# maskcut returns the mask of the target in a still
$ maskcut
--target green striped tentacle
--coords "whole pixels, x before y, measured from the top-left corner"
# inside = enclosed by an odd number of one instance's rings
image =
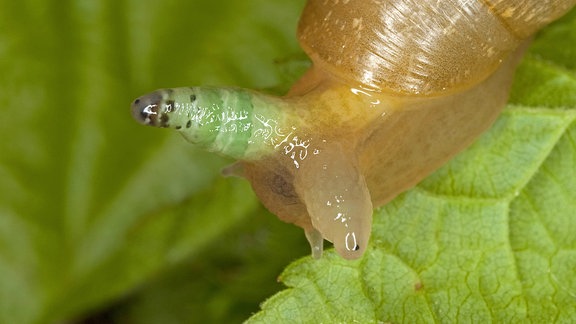
[[[295,127],[284,128],[281,110],[284,103],[277,99],[243,89],[230,88],[193,87],[187,88],[162,89],[137,98],[132,104],[132,115],[142,124],[179,130],[187,140],[210,151],[219,153],[236,159],[249,160],[260,158],[264,155],[272,152],[277,144],[283,141],[293,133]]]

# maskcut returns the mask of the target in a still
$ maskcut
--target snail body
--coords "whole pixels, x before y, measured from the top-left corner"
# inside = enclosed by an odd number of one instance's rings
[[[414,185],[468,145],[493,123],[505,104],[515,69],[532,34],[570,9],[576,0],[536,1],[451,1],[429,3],[416,1],[309,0],[305,8],[298,29],[300,43],[313,62],[313,66],[283,98],[235,88],[194,87],[158,90],[135,100],[132,105],[133,117],[143,124],[176,129],[189,141],[208,150],[239,160],[241,175],[248,179],[264,205],[279,217],[304,229],[315,257],[321,256],[324,238],[331,241],[339,254],[348,259],[360,258],[368,246],[373,208],[384,204]]]

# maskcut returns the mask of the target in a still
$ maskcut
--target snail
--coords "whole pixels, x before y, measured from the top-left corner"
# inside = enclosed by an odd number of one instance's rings
[[[505,105],[515,69],[532,35],[547,24],[561,16],[576,4],[576,0],[523,1],[469,0],[433,1],[401,0],[308,0],[298,26],[299,42],[313,64],[284,97],[277,97],[241,88],[191,87],[158,90],[135,99],[131,107],[133,117],[142,124],[179,130],[188,142],[239,161],[226,172],[239,174],[250,181],[255,192],[266,208],[283,220],[303,227],[314,257],[321,257],[324,239],[332,242],[337,253],[348,259],[360,258],[367,249],[370,236],[373,208],[383,205],[421,180],[466,147],[492,124]]]

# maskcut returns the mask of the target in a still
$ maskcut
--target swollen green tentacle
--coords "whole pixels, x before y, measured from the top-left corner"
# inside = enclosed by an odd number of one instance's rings
[[[289,139],[297,127],[293,125],[287,126],[286,121],[281,112],[286,103],[278,99],[243,89],[231,88],[193,87],[185,88],[161,89],[138,98],[132,103],[132,113],[135,119],[144,124],[158,127],[173,128],[181,132],[187,140],[203,148],[235,159],[248,160],[256,159],[273,152],[275,147],[280,143]]]

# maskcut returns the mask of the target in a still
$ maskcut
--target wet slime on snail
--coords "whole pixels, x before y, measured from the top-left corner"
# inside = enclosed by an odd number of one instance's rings
[[[132,104],[132,116],[142,124],[178,130],[190,143],[239,161],[229,172],[238,173],[247,179],[264,205],[281,219],[303,228],[315,257],[321,257],[324,239],[333,242],[336,251],[345,258],[354,259],[363,255],[369,243],[373,209],[386,203],[421,180],[467,146],[492,124],[505,105],[515,69],[533,34],[545,25],[561,16],[576,4],[576,0],[528,1],[474,1],[456,0],[431,3],[413,0],[394,0],[380,1],[346,0],[335,1],[309,0],[299,23],[298,36],[302,47],[312,60],[313,66],[291,89],[285,97],[278,97],[238,88],[193,87],[158,90],[138,98]]]

